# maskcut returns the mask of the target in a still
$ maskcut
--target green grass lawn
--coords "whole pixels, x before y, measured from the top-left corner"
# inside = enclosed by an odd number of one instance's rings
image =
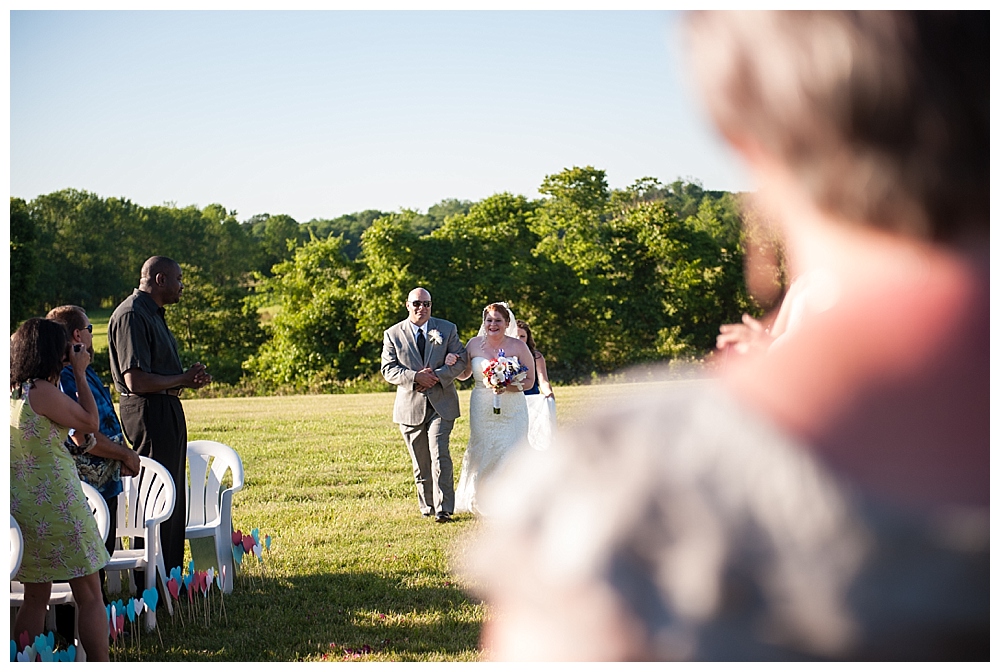
[[[450,555],[478,522],[470,515],[457,515],[453,524],[441,525],[419,515],[408,453],[391,417],[393,393],[369,394],[184,400],[190,440],[213,439],[234,447],[244,462],[247,484],[234,498],[234,526],[247,532],[255,526],[274,540],[262,568],[255,563],[237,577],[235,592],[224,598],[228,623],[217,615],[208,622],[171,619],[162,605],[158,612],[161,642],[155,633],[142,633],[140,647],[132,642],[112,653],[119,660],[166,661],[308,661],[356,659],[348,650],[371,649],[359,659],[378,661],[479,661],[478,641],[486,607],[466,594],[451,569]],[[571,424],[595,406],[648,393],[655,383],[557,388],[559,423]],[[459,418],[451,439],[456,482],[469,433],[468,420]],[[469,391],[460,392],[463,411],[468,409]]]

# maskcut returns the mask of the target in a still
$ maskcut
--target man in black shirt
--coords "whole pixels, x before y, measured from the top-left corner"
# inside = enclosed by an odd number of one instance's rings
[[[121,396],[120,409],[124,433],[138,454],[150,457],[166,467],[173,478],[177,495],[173,514],[160,528],[167,570],[183,564],[186,516],[186,495],[184,486],[187,438],[185,417],[179,397],[182,388],[200,388],[212,381],[202,363],[196,363],[185,371],[182,367],[176,342],[165,321],[164,305],[178,303],[183,287],[181,269],[175,260],[154,255],[142,267],[139,287],[115,309],[108,326],[108,338],[112,379]]]

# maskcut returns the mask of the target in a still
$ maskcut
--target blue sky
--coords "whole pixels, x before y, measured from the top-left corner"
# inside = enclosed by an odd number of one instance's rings
[[[675,14],[667,12],[553,11],[390,11],[10,12],[10,194],[27,199],[69,187],[130,199],[144,206],[173,202],[179,206],[221,203],[244,219],[258,213],[287,214],[302,222],[367,209],[425,209],[445,198],[477,200],[502,190],[535,197],[543,176],[577,164],[606,169],[611,187],[623,187],[642,177],[698,179],[706,188],[736,190],[752,188],[746,173],[710,127],[683,79]]]

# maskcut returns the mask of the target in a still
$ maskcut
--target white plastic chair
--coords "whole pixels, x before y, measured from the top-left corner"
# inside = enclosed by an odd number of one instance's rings
[[[97,490],[97,489],[85,482],[81,482],[84,493],[87,497],[91,511],[94,516],[97,523],[99,532],[103,540],[106,540],[110,529],[110,515],[107,503]]]
[[[20,566],[23,555],[23,537],[19,526],[13,515],[10,515],[10,580],[13,580]]]
[[[242,489],[244,482],[244,472],[241,458],[231,447],[215,441],[200,440],[187,443],[187,454],[189,474],[186,478],[187,500],[188,507],[185,532],[185,539],[193,539],[210,537],[214,538],[217,570],[221,573],[225,567],[225,578],[222,588],[225,593],[231,593],[233,589],[234,569],[232,534],[232,498],[234,493]],[[231,486],[223,487],[226,471],[231,472]]]
[[[46,627],[53,632],[56,628],[54,606],[63,605],[74,605],[74,635],[78,661],[85,661],[86,657],[79,638],[78,620],[79,614],[70,584],[65,582],[53,582],[50,595],[46,617]],[[87,483],[81,482],[82,489],[87,498],[90,509],[95,518],[102,540],[106,540],[110,526],[110,514],[105,500],[95,488]],[[17,567],[12,563],[10,591],[10,607],[19,608],[23,605],[24,587],[21,583],[13,580],[20,563],[23,551],[20,529],[12,515],[11,517],[12,557],[13,555],[14,530],[17,529],[18,547]]]
[[[170,517],[175,506],[176,492],[173,480],[166,468],[150,458],[140,455],[140,470],[138,476],[122,478],[123,492],[119,495],[117,528],[116,533],[119,541],[110,561],[104,568],[108,575],[109,589],[114,593],[118,584],[116,572],[129,571],[129,587],[131,594],[135,594],[134,570],[143,570],[145,575],[145,589],[156,588],[156,577],[160,577],[163,587],[160,593],[169,613],[173,613],[171,598],[165,587],[169,578],[166,571],[160,535],[160,525]],[[156,624],[155,612],[147,611],[147,629],[152,630]],[[143,548],[136,548],[138,538],[144,540]],[[129,539],[129,549],[124,548],[122,540]]]

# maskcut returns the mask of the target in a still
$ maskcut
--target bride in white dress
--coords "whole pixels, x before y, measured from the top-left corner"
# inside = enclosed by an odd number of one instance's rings
[[[518,338],[517,326],[512,312],[505,303],[493,303],[483,310],[483,323],[477,336],[470,339],[466,347],[469,354],[469,365],[459,378],[465,380],[472,374],[477,382],[471,394],[469,415],[470,423],[470,439],[463,459],[460,478],[456,492],[455,511],[486,514],[476,494],[482,485],[498,468],[512,449],[527,437],[529,418],[524,393],[512,384],[499,393],[500,414],[494,413],[494,391],[484,383],[483,367],[502,350],[507,357],[516,356],[521,364],[528,367],[527,376],[520,386],[524,389],[532,388],[535,377],[534,358],[526,345]]]

